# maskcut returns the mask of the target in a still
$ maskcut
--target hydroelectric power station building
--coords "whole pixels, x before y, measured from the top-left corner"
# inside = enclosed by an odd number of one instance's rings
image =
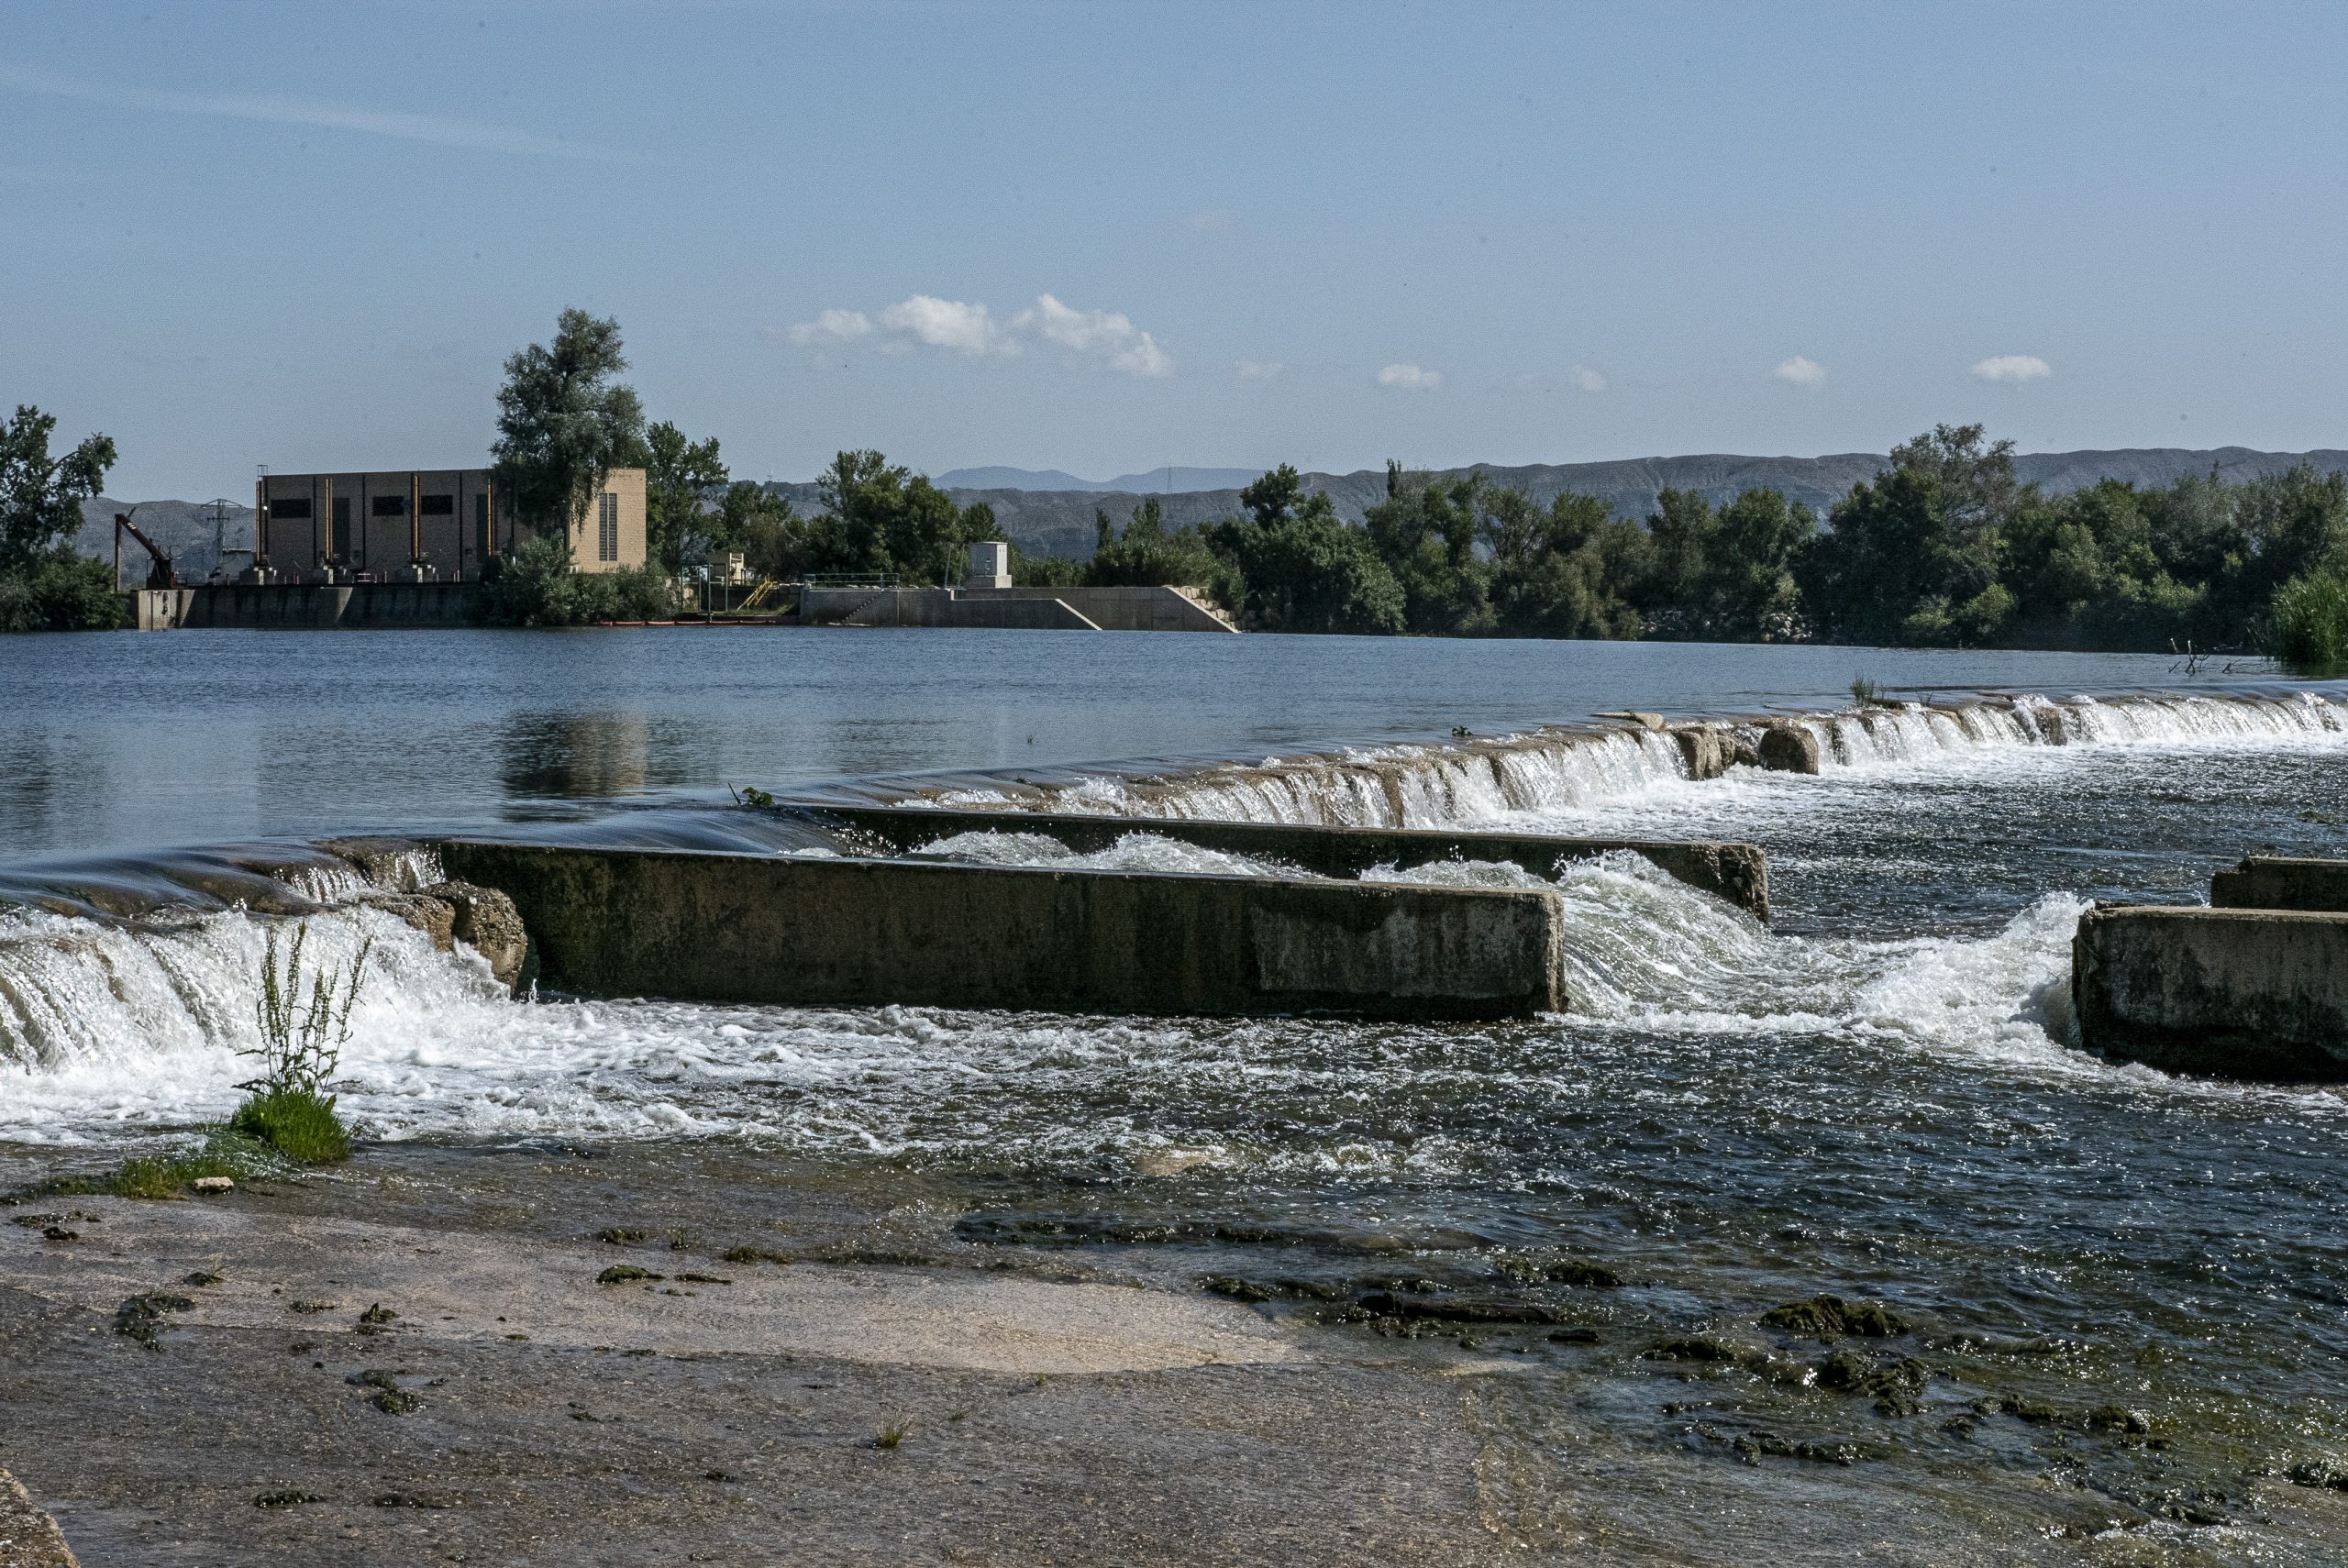
[[[256,552],[252,580],[263,583],[355,584],[478,581],[487,560],[513,551],[537,533],[499,492],[492,469],[262,475],[256,482]],[[644,567],[647,558],[647,473],[640,468],[612,469],[585,512],[570,524],[570,541],[573,570],[593,573]]]

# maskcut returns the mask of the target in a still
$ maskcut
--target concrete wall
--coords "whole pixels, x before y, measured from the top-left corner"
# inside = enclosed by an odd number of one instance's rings
[[[1170,587],[1075,587],[1053,589],[1032,588],[969,589],[963,592],[965,602],[1055,596],[1103,630],[1234,633],[1236,628],[1181,590]]]
[[[1140,630],[1231,633],[1235,629],[1183,591],[1172,588],[960,588],[891,589],[809,587],[801,595],[801,618],[805,624],[872,626],[970,627],[1013,629]]]
[[[176,591],[180,602],[175,620],[157,620],[154,627],[301,629],[432,627],[471,625],[477,587],[471,583],[440,582],[312,586],[298,584],[244,584],[213,585]],[[139,605],[142,630],[148,626],[144,603]]]
[[[1385,1018],[1519,1017],[1564,1006],[1562,908],[1553,894],[826,859],[442,842],[437,845],[450,878],[499,889],[515,900],[550,988],[592,995],[804,1005],[911,1004],[1124,1013],[1254,1015],[1323,1010]]]
[[[1406,869],[1439,861],[1479,860],[1518,865],[1538,876],[1554,877],[1567,863],[1624,849],[1642,855],[1674,878],[1767,919],[1769,913],[1767,856],[1758,845],[1729,842],[1654,842],[1423,830],[1345,828],[1180,819],[909,808],[828,806],[809,813],[820,821],[870,836],[900,854],[964,833],[1004,832],[1042,834],[1085,854],[1107,849],[1128,833],[1147,833],[1210,849],[1283,863],[1317,875],[1351,879],[1385,864]]]
[[[2294,1080],[2348,1078],[2348,915],[2267,910],[2121,907],[2093,910],[2082,918],[2074,944],[2073,990],[2083,1044],[2099,1053],[2176,1072],[2245,1078]]]
[[[2244,859],[2234,870],[2217,873],[2211,878],[2210,902],[2214,907],[2348,912],[2348,861],[2254,856]]]

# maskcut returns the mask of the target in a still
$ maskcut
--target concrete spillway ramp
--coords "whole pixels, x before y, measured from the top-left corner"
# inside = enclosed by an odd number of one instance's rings
[[[2305,1081],[2348,1079],[2348,913],[2270,909],[2102,908],[2083,915],[2074,943],[2073,988],[2083,1044],[2102,1054],[2176,1072],[2248,1078]]]
[[[1487,861],[1515,865],[1540,877],[1554,877],[1569,863],[1626,850],[1640,855],[1674,878],[1767,920],[1769,912],[1767,857],[1760,846],[1746,843],[1619,840],[1436,830],[1367,828],[1108,815],[843,805],[825,807],[812,814],[825,823],[868,834],[893,852],[907,853],[964,833],[1019,833],[1048,837],[1080,853],[1099,853],[1127,834],[1143,833],[1223,853],[1280,862],[1322,877],[1357,878],[1381,866],[1407,869],[1443,861]]]
[[[1325,1011],[1368,1017],[1472,1019],[1531,1015],[1565,1007],[1563,909],[1551,892],[663,851],[611,850],[449,840],[435,845],[451,878],[504,891],[517,907],[548,988],[581,994],[812,1006],[905,1004],[1123,1013],[1246,1015]]]

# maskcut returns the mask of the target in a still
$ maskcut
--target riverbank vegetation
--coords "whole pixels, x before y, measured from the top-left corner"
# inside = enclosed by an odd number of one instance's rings
[[[35,406],[19,404],[11,419],[0,422],[0,632],[103,629],[122,625],[126,617],[125,602],[116,591],[108,563],[82,556],[70,542],[82,525],[82,502],[101,493],[105,474],[116,459],[114,441],[103,435],[88,436],[68,453],[52,457],[50,447],[57,419]]]
[[[1773,490],[1751,490],[1719,506],[1694,492],[1667,489],[1643,525],[1612,516],[1602,499],[1563,493],[1545,506],[1475,476],[1429,478],[1390,465],[1386,495],[1352,527],[1284,465],[1241,491],[1245,515],[1166,533],[1152,500],[1116,537],[1103,517],[1096,564],[1026,559],[1022,581],[1181,581],[1205,587],[1253,628],[1268,631],[1615,638],[2152,651],[2183,648],[2270,651],[2301,668],[2330,668],[2348,660],[2348,480],[2306,467],[2232,483],[2213,473],[2148,490],[2116,480],[2058,495],[2016,480],[2010,441],[1988,442],[1981,425],[1941,426],[1897,447],[1884,473],[1855,487],[1822,519]]]

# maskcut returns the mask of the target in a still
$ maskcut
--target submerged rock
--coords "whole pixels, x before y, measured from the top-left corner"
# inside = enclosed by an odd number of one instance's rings
[[[1805,727],[1789,723],[1771,724],[1762,731],[1757,743],[1757,753],[1761,766],[1767,769],[1813,775],[1821,772],[1822,754],[1818,737]]]
[[[453,911],[453,934],[488,960],[493,976],[511,990],[523,979],[528,958],[528,937],[514,901],[502,891],[467,882],[450,880],[436,883],[421,894],[449,905]]]
[[[1699,781],[1711,779],[1726,772],[1738,759],[1734,742],[1724,731],[1711,726],[1684,726],[1669,731],[1679,750],[1689,778]]]
[[[1821,1295],[1804,1300],[1783,1304],[1762,1315],[1761,1324],[1793,1333],[1822,1339],[1844,1336],[1894,1337],[1910,1333],[1913,1325],[1877,1302],[1851,1301],[1831,1295]]]
[[[1534,1302],[1489,1297],[1403,1295],[1390,1291],[1374,1291],[1360,1296],[1356,1304],[1360,1309],[1382,1317],[1431,1319],[1452,1322],[1553,1324],[1559,1320],[1555,1310]]]

